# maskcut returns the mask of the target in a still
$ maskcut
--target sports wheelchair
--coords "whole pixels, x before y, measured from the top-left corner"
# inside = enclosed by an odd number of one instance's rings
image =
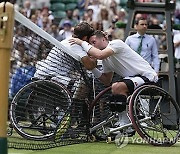
[[[77,75],[74,81],[70,77],[60,76],[56,77],[52,75],[47,75],[44,79],[32,78],[31,82],[20,89],[14,97],[11,103],[9,113],[10,122],[9,126],[8,135],[11,136],[13,132],[13,128],[21,136],[26,139],[40,141],[44,141],[48,140],[55,141],[62,137],[66,133],[67,138],[74,138],[78,136],[72,131],[77,131],[76,127],[75,122],[79,124],[87,122],[87,114],[88,108],[86,102],[81,102],[84,100],[90,100],[92,90],[86,90],[88,89],[93,89],[87,86],[91,84],[89,83],[88,74],[84,72],[83,68],[80,65],[78,71],[73,73]],[[79,116],[84,115],[81,117]]]
[[[88,135],[91,139],[93,136],[97,140],[106,140],[109,142],[115,138],[126,135],[128,129],[131,127],[146,141],[153,145],[166,146],[170,146],[176,143],[180,136],[180,108],[174,99],[163,89],[156,85],[149,84],[143,85],[136,89],[132,95],[127,98],[126,111],[130,120],[129,124],[118,126],[116,124],[119,119],[119,110],[112,110],[111,107],[113,102],[110,100],[111,92],[111,87],[108,87],[101,91],[89,104],[87,121]],[[10,109],[10,116],[11,124],[18,134],[25,138],[39,141],[48,140],[54,140],[58,135],[61,136],[66,132],[69,127],[72,127],[72,115],[73,97],[68,87],[54,81],[48,80],[35,80],[23,87],[14,97]],[[117,103],[115,105],[117,109],[122,107]],[[119,101],[121,105],[121,100],[119,100]]]
[[[119,119],[119,115],[120,113],[118,108],[122,108],[121,100],[115,104],[115,108],[118,110],[112,111],[111,106],[114,105],[114,102],[112,103],[109,96],[111,95],[111,87],[106,88],[98,94],[90,106],[89,113],[89,118],[91,126],[90,129],[91,139],[95,140],[106,140],[108,143],[115,139],[121,142],[122,137],[128,136],[128,129],[130,128],[137,132],[144,140],[153,145],[160,146],[170,146],[176,143],[180,136],[180,109],[178,105],[174,99],[170,96],[168,92],[156,85],[149,84],[143,85],[136,89],[132,95],[128,97],[126,105],[126,109],[125,109],[130,120],[128,124],[116,126],[117,122]]]
[[[72,99],[70,93],[64,85],[56,83],[56,82],[48,80],[35,80],[28,84],[18,91],[18,92],[13,99],[10,108],[10,118],[12,127],[14,128],[19,135],[25,138],[35,140],[47,140],[53,138],[58,131],[57,126],[61,129],[61,133],[67,129],[70,118],[69,113],[69,109],[72,103]],[[61,126],[59,125],[64,124]]]

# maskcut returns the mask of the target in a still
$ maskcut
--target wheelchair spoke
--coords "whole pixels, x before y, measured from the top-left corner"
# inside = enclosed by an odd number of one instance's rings
[[[65,113],[68,111],[72,103],[72,99],[69,93],[66,88],[62,85],[60,85],[52,81],[46,80],[37,80],[39,81],[34,81],[28,84],[19,91],[14,98],[12,102],[10,113],[10,117],[13,125],[18,134],[28,139],[37,140],[43,140],[52,139],[55,135],[57,129],[57,125],[61,122],[61,118],[63,118]]]
[[[131,120],[136,130],[142,138],[146,139],[150,144],[156,145],[160,145],[169,146],[174,144],[177,142],[179,134],[180,134],[179,121],[180,110],[177,104],[173,99],[167,92],[157,86],[145,85],[136,90],[135,92],[132,96],[129,109]],[[149,118],[148,121],[144,119]],[[171,112],[171,117],[170,115]]]

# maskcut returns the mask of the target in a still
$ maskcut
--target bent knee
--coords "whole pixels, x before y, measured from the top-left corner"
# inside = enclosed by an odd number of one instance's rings
[[[127,95],[128,93],[128,89],[127,85],[123,82],[115,82],[117,83],[113,83],[112,86],[112,94],[116,95],[117,94]]]

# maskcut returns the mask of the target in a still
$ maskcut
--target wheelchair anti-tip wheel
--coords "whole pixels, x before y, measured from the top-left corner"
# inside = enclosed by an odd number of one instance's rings
[[[10,111],[10,117],[12,125],[19,135],[28,139],[37,140],[45,140],[55,138],[55,134],[58,133],[61,135],[65,132],[64,126],[66,128],[70,120],[68,112],[71,105],[72,101],[69,91],[62,85],[52,81],[46,80],[37,80],[39,81],[34,81],[28,84],[21,89],[19,91],[15,96],[11,104]],[[63,128],[63,131],[60,130],[61,127]],[[63,124],[61,125],[61,121]]]
[[[149,143],[153,145],[162,146],[170,146],[176,143],[180,134],[180,109],[178,105],[174,99],[167,92],[161,88],[154,85],[144,85],[135,90],[135,91],[132,95],[130,100],[129,109],[129,114],[134,127],[138,134]]]

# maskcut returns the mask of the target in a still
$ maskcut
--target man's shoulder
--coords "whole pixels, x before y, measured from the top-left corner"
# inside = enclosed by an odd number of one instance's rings
[[[73,51],[78,50],[82,50],[82,47],[80,45],[76,44],[71,45],[69,42],[69,39],[72,39],[70,38],[68,38],[63,40],[62,39],[61,44],[70,49],[73,49]]]
[[[126,38],[137,37],[138,37],[137,33],[135,34],[130,35]]]
[[[133,35],[129,35],[126,39],[126,42],[128,39],[128,41],[138,37],[137,34],[131,34]]]
[[[155,39],[152,35],[146,34],[145,35],[146,38],[155,40]]]
[[[115,39],[109,42],[110,43],[122,43],[123,41],[119,39]]]
[[[114,46],[124,44],[124,42],[123,41],[119,39],[114,39],[116,40],[113,40],[109,42],[109,46],[113,46],[116,45]]]
[[[113,49],[117,49],[124,48],[128,46],[126,43],[119,39],[114,39],[116,40],[113,40],[109,42],[108,47],[112,49],[113,47]]]

